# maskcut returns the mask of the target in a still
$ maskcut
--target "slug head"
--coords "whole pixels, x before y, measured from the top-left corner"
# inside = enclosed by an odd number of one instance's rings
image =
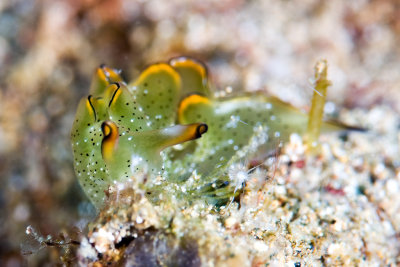
[[[139,173],[145,173],[150,176],[161,174],[163,163],[160,152],[170,146],[198,138],[207,131],[207,125],[199,122],[186,125],[173,125],[175,121],[181,92],[181,78],[177,71],[169,65],[161,63],[150,66],[130,86],[126,86],[116,71],[103,66],[97,70],[91,89],[94,94],[81,100],[76,114],[76,118],[71,133],[71,140],[74,152],[75,170],[81,185],[88,196],[97,208],[103,207],[105,201],[105,197],[110,185],[132,179]]]
[[[109,178],[106,172],[106,166],[101,154],[101,145],[103,137],[101,129],[101,123],[98,119],[100,116],[94,106],[98,106],[99,110],[104,106],[101,100],[96,100],[91,96],[88,97],[81,100],[77,111],[76,118],[73,125],[71,133],[71,140],[74,157],[74,166],[76,174],[81,185],[91,201],[97,206],[104,202],[105,198],[103,190],[105,190],[109,183]]]

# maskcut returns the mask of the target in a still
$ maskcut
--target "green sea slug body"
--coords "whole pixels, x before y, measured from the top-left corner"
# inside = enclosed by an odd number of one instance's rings
[[[262,150],[267,151],[275,148],[279,142],[288,140],[290,133],[305,134],[308,116],[273,97],[267,97],[261,94],[222,99],[213,97],[209,89],[206,69],[201,63],[189,58],[180,57],[173,59],[168,63],[155,64],[145,69],[136,81],[126,85],[116,71],[103,66],[97,69],[90,91],[90,95],[80,101],[71,133],[71,139],[74,155],[75,172],[84,191],[98,209],[104,205],[109,186],[135,178],[136,173],[145,172],[149,177],[147,182],[151,184],[151,180],[160,175],[169,181],[182,184],[194,173],[201,176],[201,180],[187,191],[200,193],[228,173],[227,167],[236,157]],[[338,130],[341,126],[325,123],[323,128],[327,130]],[[178,150],[171,147],[185,142]],[[221,185],[227,185],[222,180]]]
[[[200,137],[208,129],[204,123],[196,123],[184,125],[174,125],[174,115],[177,108],[181,81],[179,76],[173,68],[166,64],[157,64],[146,69],[136,82],[128,87],[123,83],[115,71],[104,67],[99,68],[91,90],[93,94],[81,100],[71,132],[71,138],[74,155],[75,172],[83,189],[96,207],[102,207],[109,186],[129,179],[137,172],[149,172],[149,174],[158,175],[162,168],[162,159],[159,153],[167,147]]]

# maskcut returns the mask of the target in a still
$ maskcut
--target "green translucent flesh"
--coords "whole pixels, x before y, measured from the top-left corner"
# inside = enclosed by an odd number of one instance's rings
[[[120,75],[118,75],[116,70],[114,70],[108,69],[112,72],[110,73],[108,72],[106,67],[101,67],[96,70],[96,71],[91,82],[89,91],[91,95],[99,96],[102,95],[108,86],[113,83],[120,83],[123,81]],[[102,75],[99,74],[99,71],[102,72]]]
[[[125,86],[120,86],[118,94],[116,92],[112,92],[108,98],[106,102],[108,106],[109,119],[117,124],[119,128],[120,133],[125,132],[138,132],[143,131],[150,130],[154,128],[148,115],[141,107],[138,101],[134,99],[134,97],[128,90]],[[110,105],[110,100],[112,102]],[[114,98],[111,97],[114,95]]]
[[[233,163],[242,160],[247,156],[259,150],[264,152],[276,150],[280,142],[288,141],[290,133],[295,132],[301,134],[305,133],[307,122],[307,116],[288,105],[276,99],[260,96],[238,98],[231,100],[213,101],[208,104],[202,103],[190,105],[184,112],[184,118],[182,123],[202,122],[208,124],[208,132],[195,142],[197,146],[190,145],[177,154],[174,150],[169,154],[175,156],[174,161],[169,161],[166,168],[170,181],[183,183],[195,172],[202,177],[193,184],[190,184],[188,193],[181,196],[187,198],[202,198],[210,204],[219,206],[225,204],[238,194],[234,185],[229,182],[227,168]],[[258,137],[256,145],[257,150],[247,147],[254,141],[253,137]]]
[[[174,67],[174,68],[179,74],[182,80],[182,90],[181,97],[185,97],[191,94],[198,94],[210,97],[210,93],[207,80],[196,68],[189,66],[180,66],[178,67]]]
[[[120,182],[132,177],[132,172],[136,169],[131,167],[132,156],[137,155],[137,158],[143,158],[142,162],[136,166],[137,170],[158,173],[161,169],[162,163],[158,141],[162,139],[159,133],[150,131],[174,123],[178,100],[179,86],[171,76],[161,72],[150,75],[142,84],[138,84],[133,95],[123,84],[109,86],[109,83],[104,83],[96,76],[91,91],[100,94],[90,98],[92,103],[89,109],[86,103],[87,99],[83,99],[79,105],[75,121],[71,133],[71,139],[74,152],[75,171],[81,186],[95,206],[99,208],[105,203],[105,191],[116,181]],[[106,164],[103,159],[101,153],[102,132],[101,125],[106,119],[116,122],[120,135],[117,148],[111,161]],[[148,94],[144,94],[145,87],[155,87],[154,91],[149,89]],[[153,105],[158,105],[158,109]],[[119,90],[118,94],[114,93]],[[160,114],[164,116],[156,116]]]
[[[199,173],[206,175],[212,170],[226,164],[235,154],[245,146],[249,144],[250,139],[254,134],[258,126],[266,126],[268,133],[268,140],[266,144],[261,144],[265,150],[274,150],[281,142],[288,141],[290,133],[296,132],[302,135],[306,129],[307,117],[303,114],[286,105],[264,97],[245,97],[236,99],[218,102],[216,101],[209,106],[202,104],[193,105],[185,111],[185,123],[190,123],[196,121],[200,121],[208,124],[208,133],[197,141],[197,147],[191,158],[185,161],[186,166],[181,168],[191,171],[195,169]],[[189,167],[194,165],[194,169]],[[191,164],[195,161],[195,165]]]
[[[137,132],[134,133],[126,132],[119,137],[118,144],[115,152],[114,150],[112,161],[106,164],[110,170],[110,176],[115,178],[118,181],[122,181],[130,177],[130,174],[141,174],[146,173],[146,175],[159,175],[162,168],[162,160],[160,153],[168,144],[169,140],[173,140],[179,136],[180,132],[174,129],[184,126],[174,126],[174,127],[167,128],[171,130],[166,133],[166,129],[162,129]]]
[[[172,76],[170,72],[176,72],[169,66],[170,70],[161,69],[157,72],[153,72],[148,75],[139,77],[137,81],[129,85],[129,89],[132,94],[134,100],[137,104],[138,109],[143,111],[148,116],[147,120],[151,123],[150,125],[151,129],[158,129],[170,126],[174,123],[177,110],[181,86],[180,81],[175,78],[179,77],[176,73],[176,77]]]
[[[181,94],[179,81],[171,75],[171,70],[160,69],[159,71],[153,72],[130,86],[130,91],[120,83],[118,96],[114,95],[117,86],[110,86],[111,79],[103,80],[96,75],[91,86],[91,92],[96,95],[90,99],[96,115],[96,123],[87,113],[85,118],[86,108],[84,99],[77,113],[78,123],[74,124],[73,131],[79,130],[78,134],[73,136],[75,162],[79,164],[75,166],[77,176],[82,186],[90,199],[98,208],[102,205],[109,185],[116,181],[122,181],[132,177],[132,172],[145,170],[156,174],[161,169],[162,161],[159,152],[161,151],[151,139],[163,139],[160,134],[149,134],[151,130],[165,127],[174,123],[179,99]],[[111,120],[117,124],[120,134],[117,148],[111,161],[105,164],[101,155],[101,123],[106,120]],[[180,68],[181,74],[186,76],[185,85],[189,87],[200,85],[204,86],[204,80],[190,69]],[[132,155],[143,160],[136,168],[132,168]],[[93,139],[95,147],[83,141]],[[114,177],[111,182],[110,177]]]
[[[142,118],[133,121],[128,117],[119,114],[128,114],[133,110],[140,110],[134,103],[131,94],[122,86],[118,89],[114,86],[115,90],[119,90],[118,95],[113,92],[109,92],[102,97],[90,97],[90,104],[83,98],[77,110],[77,121],[73,124],[72,138],[75,160],[75,170],[80,183],[89,198],[97,208],[101,208],[105,201],[105,193],[111,185],[131,179],[135,179],[139,175],[145,174],[150,180],[162,170],[162,159],[159,153],[166,147],[181,142],[179,138],[188,126],[177,125],[172,127],[153,130],[148,124],[143,124],[147,115],[141,110]],[[119,131],[117,144],[110,160],[105,163],[101,153],[101,145],[103,138],[101,126],[104,121],[114,119]]]
[[[86,107],[86,99],[82,99],[77,110],[77,116],[72,128],[71,134],[71,138],[74,157],[74,166],[76,175],[83,189],[94,205],[98,207],[101,206],[105,199],[105,195],[104,190],[107,190],[109,182],[108,175],[106,171],[106,166],[101,155],[101,145],[102,139],[101,122],[95,122],[93,116],[90,115]]]
[[[306,127],[307,117],[290,106],[274,99],[275,98],[258,97],[244,97],[231,100],[213,101],[208,104],[197,104],[189,106],[185,111],[183,123],[202,122],[208,124],[208,132],[195,142],[189,142],[183,151],[178,152],[173,151],[167,157],[164,174],[172,182],[185,181],[195,169],[198,174],[202,175],[202,179],[194,185],[194,190],[188,192],[187,197],[191,195],[195,197],[201,195],[210,203],[217,205],[225,203],[234,195],[234,187],[230,185],[225,186],[222,180],[214,180],[227,174],[226,167],[237,152],[247,145],[254,134],[257,126],[263,125],[267,126],[268,140],[266,144],[260,144],[263,150],[272,150],[276,148],[280,141],[287,141],[290,133],[295,132],[303,134]],[[138,108],[133,97],[125,87],[120,87],[121,93],[108,108],[110,99],[102,98],[91,98],[92,105],[96,112],[96,122],[87,109],[86,99],[81,100],[77,114],[80,114],[72,129],[72,139],[76,164],[75,171],[84,190],[96,207],[101,207],[105,199],[105,190],[116,181],[124,181],[130,178],[134,178],[135,172],[139,173],[144,171],[152,175],[158,175],[163,162],[159,153],[162,149],[162,140],[171,137],[163,135],[162,130],[156,131],[146,124],[146,114]],[[106,166],[101,155],[101,143],[102,139],[101,122],[107,119],[115,120],[120,131],[118,146],[111,161]],[[132,122],[131,117],[119,114],[132,114],[132,110],[139,112],[144,119],[138,117]],[[132,156],[142,159],[134,168],[132,165]],[[333,124],[327,124],[325,128],[335,130],[342,126]],[[215,182],[217,186],[211,186]],[[222,187],[217,185],[221,182]],[[112,182],[109,177],[113,177]]]
[[[99,79],[100,78],[96,75],[93,79],[90,86],[90,91],[89,89],[90,94],[95,95],[101,95],[107,87],[108,85],[109,87],[109,83],[108,81]]]
[[[91,102],[94,108],[96,115],[96,122],[100,122],[108,119],[109,117],[109,116],[106,104],[103,98],[101,97],[91,97]]]
[[[149,139],[144,136],[146,132],[141,133],[132,134],[128,133],[119,137],[118,145],[110,162],[107,162],[110,177],[113,177],[113,181],[122,182],[131,178],[134,179],[141,175],[145,174],[151,177],[157,174],[158,171],[161,170],[161,159],[158,151],[151,146],[151,143],[147,142],[147,146],[140,145]]]

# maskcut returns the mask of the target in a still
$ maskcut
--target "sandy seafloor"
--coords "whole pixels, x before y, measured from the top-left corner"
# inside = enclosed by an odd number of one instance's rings
[[[0,266],[53,266],[62,262],[65,249],[38,245],[25,234],[29,224],[44,236],[79,238],[74,236],[91,218],[93,210],[75,178],[69,134],[79,97],[86,96],[94,69],[101,63],[121,69],[126,80],[134,78],[148,64],[165,60],[178,55],[189,55],[206,62],[214,87],[223,90],[228,86],[235,92],[262,90],[300,108],[308,108],[313,91],[309,82],[316,61],[324,57],[329,63],[329,78],[333,84],[328,93],[330,115],[350,124],[369,128],[365,133],[356,132],[345,135],[325,135],[321,137],[321,153],[316,156],[306,156],[301,138],[293,135],[290,143],[285,145],[280,156],[266,161],[263,168],[253,173],[240,200],[240,207],[233,203],[222,215],[209,214],[188,210],[175,220],[175,231],[179,233],[191,232],[195,249],[188,245],[189,256],[176,255],[193,259],[193,265],[220,266],[396,266],[400,261],[400,150],[399,146],[400,78],[400,6],[395,0],[379,1],[246,1],[233,0],[217,1],[126,1],[74,1],[32,1],[14,0],[0,2],[0,180]],[[71,246],[71,254],[63,259],[74,264],[96,260],[98,248],[105,254],[115,238],[103,233],[111,230],[110,225],[103,223],[103,230],[82,242],[76,255],[77,246]],[[259,182],[265,168],[269,178],[266,184]],[[200,223],[190,224],[184,217],[199,218]],[[157,206],[149,223],[157,224]]]

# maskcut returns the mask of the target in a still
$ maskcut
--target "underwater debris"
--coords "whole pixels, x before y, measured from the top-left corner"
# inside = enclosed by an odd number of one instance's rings
[[[81,242],[82,234],[78,229],[74,228],[69,230],[68,233],[64,232],[60,233],[56,238],[51,235],[44,236],[36,229],[30,225],[26,227],[25,232],[27,236],[26,240],[21,244],[21,255],[26,256],[38,253],[41,249],[53,247],[60,250],[60,259],[64,265],[69,266],[73,261],[76,248],[81,246]]]
[[[324,109],[327,93],[327,88],[332,84],[327,78],[328,65],[326,60],[321,60],[316,63],[314,70],[315,72],[313,86],[314,92],[308,121],[306,138],[309,149],[313,149],[317,146],[317,142],[321,131],[321,127],[323,119]]]

